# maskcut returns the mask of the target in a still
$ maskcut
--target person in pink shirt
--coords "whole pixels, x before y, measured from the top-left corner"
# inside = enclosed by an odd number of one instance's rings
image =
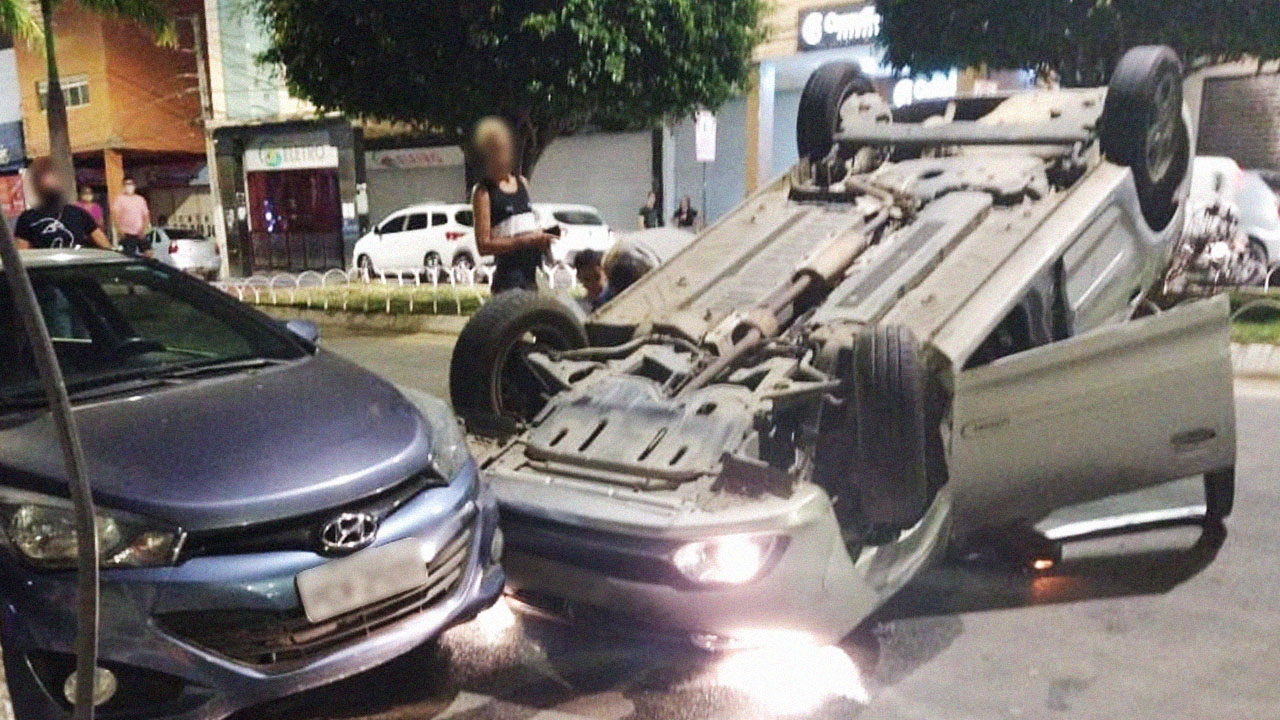
[[[136,193],[136,185],[133,179],[126,177],[123,183],[123,191],[111,205],[112,219],[120,236],[121,249],[127,254],[138,256],[154,257],[154,254],[145,235],[151,224],[150,212],[146,199]]]
[[[75,205],[86,211],[101,228],[104,223],[104,218],[102,208],[95,200],[92,188],[86,185],[80,186],[79,198]]]

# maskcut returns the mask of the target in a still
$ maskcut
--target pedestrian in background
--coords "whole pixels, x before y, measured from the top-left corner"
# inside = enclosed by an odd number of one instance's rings
[[[151,224],[149,208],[146,199],[136,193],[136,184],[132,178],[126,177],[123,183],[123,191],[111,205],[112,219],[120,236],[121,250],[127,254],[137,256],[154,257],[154,253],[145,235]]]
[[[697,225],[698,211],[692,208],[690,196],[684,195],[680,200],[676,211],[673,216],[673,222],[677,228],[693,229]]]
[[[49,158],[43,157],[35,159],[28,170],[37,202],[35,206],[22,212],[17,219],[14,230],[17,245],[19,249],[95,246],[108,250],[112,246],[100,227],[89,213],[76,205],[68,203],[60,175]]]
[[[537,270],[558,235],[540,228],[531,206],[527,180],[515,172],[514,142],[510,128],[504,120],[496,117],[487,117],[478,122],[474,132],[473,143],[478,155],[483,176],[472,190],[473,215],[477,249],[481,254],[497,258],[490,291],[494,294],[513,289],[536,290]]]
[[[101,206],[96,202],[92,188],[86,185],[81,185],[79,192],[79,198],[75,205],[86,211],[100,228],[104,226],[104,218]]]
[[[651,191],[647,194],[646,200],[638,212],[638,221],[640,229],[648,229],[662,226],[663,222],[661,209],[657,207],[657,197],[655,192]]]

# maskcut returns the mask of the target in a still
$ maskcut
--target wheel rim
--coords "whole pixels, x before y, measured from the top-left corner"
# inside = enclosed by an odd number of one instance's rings
[[[561,330],[549,324],[538,323],[530,326],[525,332],[509,341],[501,350],[489,383],[492,405],[500,415],[522,420],[530,419],[545,406],[552,393],[551,388],[544,383],[530,365],[528,358],[533,353],[570,349],[573,344]]]
[[[453,264],[455,268],[470,270],[474,268],[474,263],[469,256],[460,256],[455,259]]]
[[[1148,173],[1153,182],[1160,182],[1170,170],[1176,154],[1180,110],[1178,101],[1177,84],[1178,80],[1171,74],[1166,74],[1158,84],[1154,98],[1154,116],[1147,132],[1146,145],[1146,162]]]

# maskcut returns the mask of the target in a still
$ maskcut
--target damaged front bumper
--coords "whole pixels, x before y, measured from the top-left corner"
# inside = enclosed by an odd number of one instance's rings
[[[839,641],[904,584],[942,548],[950,528],[950,494],[942,491],[923,520],[891,543],[848,550],[844,544],[828,493],[812,483],[800,483],[789,496],[717,497],[692,502],[690,492],[648,492],[491,465],[487,477],[499,500],[507,546],[504,562],[508,577],[508,590],[520,603],[542,612],[577,619],[600,618],[616,628],[620,622],[641,629],[680,634],[708,646],[756,645],[783,632],[825,644]],[[698,583],[685,576],[675,561],[677,550],[690,543],[740,536],[774,538],[757,574],[742,583]]]

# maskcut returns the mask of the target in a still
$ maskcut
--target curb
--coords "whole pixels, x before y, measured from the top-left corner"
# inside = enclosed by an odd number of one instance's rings
[[[1231,350],[1233,369],[1237,377],[1280,379],[1280,345],[1262,344],[1232,344]]]
[[[413,314],[358,313],[301,308],[290,306],[256,305],[254,307],[272,317],[281,320],[302,319],[316,324],[322,331],[329,330],[356,332],[399,334],[430,333],[457,336],[470,316]]]

